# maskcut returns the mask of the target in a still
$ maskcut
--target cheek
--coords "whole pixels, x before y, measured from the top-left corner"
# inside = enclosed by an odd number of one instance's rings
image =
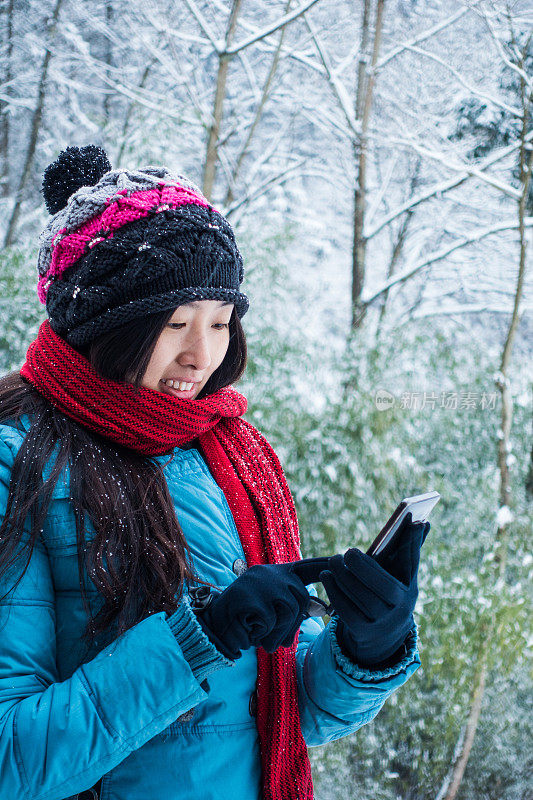
[[[168,363],[170,357],[167,353],[167,348],[163,346],[156,346],[156,347],[150,359],[146,372],[146,377],[150,382],[157,383]]]
[[[221,364],[227,352],[229,345],[229,331],[227,331],[227,335],[223,337],[223,341],[219,343],[217,350],[217,357],[216,355],[217,367]]]

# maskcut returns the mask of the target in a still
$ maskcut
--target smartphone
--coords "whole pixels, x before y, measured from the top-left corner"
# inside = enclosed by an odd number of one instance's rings
[[[392,541],[406,515],[411,512],[413,522],[425,522],[429,514],[440,498],[439,493],[433,491],[427,493],[410,497],[403,499],[367,551],[368,555],[374,556],[383,551],[386,546]],[[327,569],[328,557],[316,557],[302,560],[293,564],[293,570],[301,579],[305,585],[319,581],[319,574],[322,570]],[[331,615],[334,609],[331,605],[319,598],[312,596],[307,611],[307,616],[318,616]]]
[[[375,556],[382,552],[392,541],[402,522],[408,513],[412,513],[412,523],[425,522],[433,508],[440,499],[439,493],[435,491],[431,491],[427,493],[406,498],[401,501],[394,512],[375,539],[366,552],[368,555]]]

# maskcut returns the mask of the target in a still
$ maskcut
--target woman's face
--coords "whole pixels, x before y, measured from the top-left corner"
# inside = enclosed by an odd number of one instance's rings
[[[210,377],[223,361],[229,345],[229,321],[234,307],[232,303],[215,300],[201,300],[178,306],[159,337],[145,373],[141,382],[141,386],[185,399],[195,399]],[[180,381],[194,385],[189,390],[174,388],[163,382],[169,380]]]

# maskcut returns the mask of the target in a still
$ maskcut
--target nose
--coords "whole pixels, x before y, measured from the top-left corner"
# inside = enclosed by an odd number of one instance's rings
[[[178,358],[179,363],[183,366],[192,367],[199,371],[208,369],[212,362],[212,359],[209,346],[209,341],[206,335],[191,331]]]

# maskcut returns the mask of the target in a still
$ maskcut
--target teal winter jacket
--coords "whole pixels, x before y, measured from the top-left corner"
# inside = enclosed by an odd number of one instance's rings
[[[44,526],[27,570],[17,588],[0,605],[0,800],[65,800],[92,786],[103,776],[101,800],[256,800],[260,799],[261,768],[254,702],[257,674],[256,649],[250,649],[234,662],[228,660],[207,640],[189,605],[187,594],[173,615],[162,612],[148,616],[98,653],[84,653],[80,638],[87,621],[79,590],[76,536],[67,469],[59,478]],[[334,637],[335,619],[326,627],[314,617],[302,623],[296,660],[299,710],[303,736],[308,746],[317,746],[347,735],[373,719],[387,698],[411,676],[420,664],[414,629],[404,658],[396,665],[380,672],[361,668],[344,657]],[[235,579],[239,561],[245,558],[230,507],[198,450],[174,448],[171,455],[159,456],[198,575],[223,589]],[[0,516],[5,514],[11,470],[25,432],[0,424]],[[16,577],[0,581],[0,597],[12,586]],[[42,477],[47,478],[52,466],[49,462]],[[87,520],[87,535],[95,531]],[[96,591],[90,597],[98,609]]]

